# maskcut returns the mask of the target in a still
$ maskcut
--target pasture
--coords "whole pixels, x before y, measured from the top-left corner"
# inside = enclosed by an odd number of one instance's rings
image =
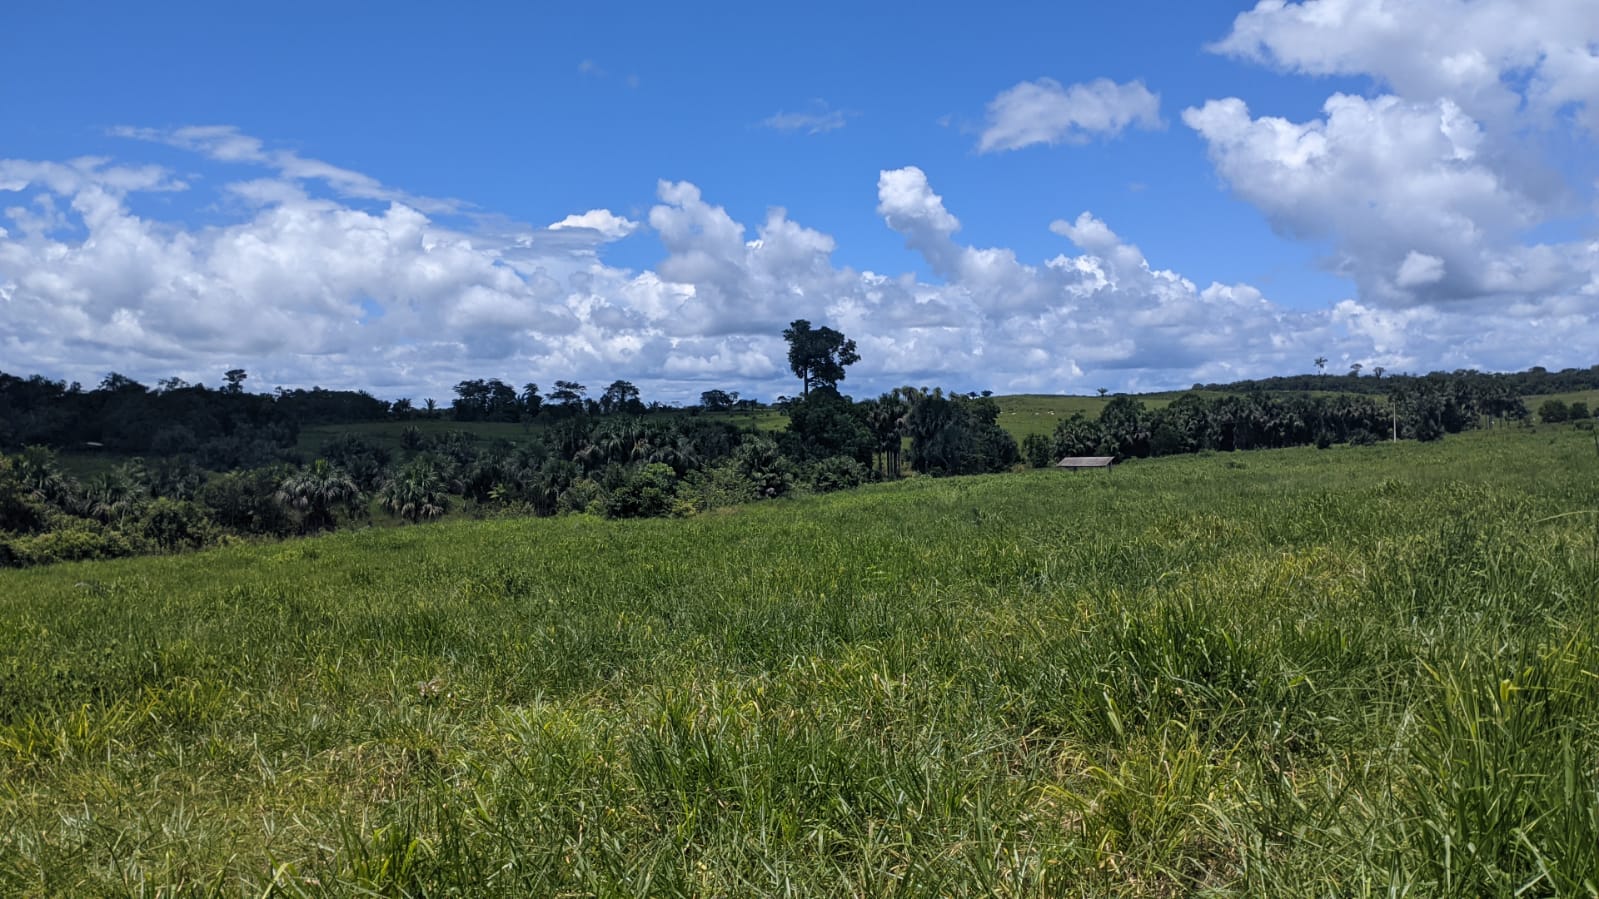
[[[993,397],[1001,409],[997,423],[1020,442],[1030,434],[1052,435],[1057,422],[1080,412],[1086,417],[1096,420],[1111,397],[1063,395],[1018,394]],[[1152,409],[1161,408],[1183,394],[1180,391],[1162,393],[1138,394],[1134,397]],[[1201,395],[1214,396],[1211,392],[1200,391]]]
[[[0,571],[0,895],[322,895],[1359,896],[1596,895],[1599,877],[1599,463],[1591,436],[1564,427],[1473,432],[1439,442],[1173,457],[1079,475],[1051,471],[889,484],[675,520],[602,521],[582,516],[381,529],[186,555]]]

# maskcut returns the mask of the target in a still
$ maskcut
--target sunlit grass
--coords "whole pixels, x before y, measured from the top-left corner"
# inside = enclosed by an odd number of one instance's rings
[[[1552,428],[1469,434],[1435,443],[1141,460],[1089,478],[1055,472],[907,482],[678,520],[605,521],[576,517],[367,530],[281,544],[0,573],[0,894],[587,895],[1593,895],[1599,888],[1599,605],[1599,459],[1587,434]]]

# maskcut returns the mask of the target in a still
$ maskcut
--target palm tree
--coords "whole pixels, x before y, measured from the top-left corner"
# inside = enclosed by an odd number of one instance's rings
[[[660,463],[670,465],[678,477],[682,477],[689,469],[697,467],[700,463],[697,450],[692,440],[686,436],[678,435],[675,439],[650,447],[644,461],[651,463]]]
[[[876,453],[882,456],[882,472],[885,477],[896,478],[900,477],[900,460],[905,421],[909,406],[899,392],[895,391],[868,403],[866,417],[868,427],[874,437]]]
[[[84,514],[106,524],[120,521],[136,511],[143,492],[122,468],[92,475],[84,485],[79,507]]]
[[[1328,359],[1324,356],[1319,356],[1314,359],[1314,363],[1318,369],[1319,373],[1323,375],[1325,374],[1325,369]]]
[[[333,528],[336,523],[335,510],[342,505],[352,515],[359,507],[364,497],[355,482],[344,472],[321,458],[284,479],[275,495],[277,500],[300,514],[303,529],[312,532]]]
[[[449,500],[445,479],[432,459],[424,456],[416,459],[383,486],[379,493],[381,505],[386,510],[412,523],[440,518],[449,510]]]
[[[74,486],[71,480],[59,467],[55,453],[44,446],[31,445],[24,448],[22,452],[13,458],[12,470],[17,478],[35,501],[64,507],[70,503]]]

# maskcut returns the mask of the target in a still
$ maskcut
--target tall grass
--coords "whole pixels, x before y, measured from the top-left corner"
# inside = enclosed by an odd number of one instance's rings
[[[350,533],[288,544],[0,573],[0,895],[112,895],[1599,896],[1599,518],[1599,465],[1584,434],[1495,430],[1441,443],[1170,458],[1088,476],[1052,472],[897,484],[677,521],[505,520]]]

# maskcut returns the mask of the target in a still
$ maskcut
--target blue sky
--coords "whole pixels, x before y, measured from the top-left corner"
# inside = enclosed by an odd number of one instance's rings
[[[1153,388],[1309,369],[1314,356],[1399,370],[1599,363],[1594,141],[1599,111],[1599,7],[1579,0],[1308,0],[1299,3],[1139,2],[1113,4],[700,6],[589,4],[548,12],[525,5],[277,4],[242,12],[221,4],[42,4],[11,14],[0,41],[0,369],[92,381],[107,371],[215,382],[224,368],[246,366],[255,385],[365,386],[384,396],[444,397],[459,378],[635,380],[651,398],[690,399],[713,385],[769,397],[792,390],[777,332],[792,317],[830,323],[861,341],[863,360],[845,384],[858,395],[903,383],[1050,392]]]

